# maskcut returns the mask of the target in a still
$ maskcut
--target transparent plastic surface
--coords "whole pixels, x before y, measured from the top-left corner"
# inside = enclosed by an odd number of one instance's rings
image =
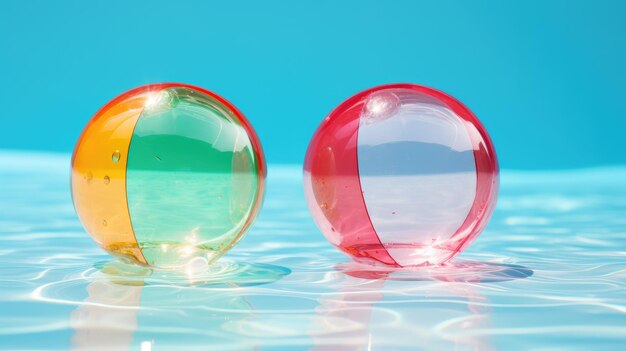
[[[418,85],[398,84],[378,87],[359,93],[338,106],[322,123],[310,143],[304,166],[305,190],[309,207],[318,226],[330,242],[358,261],[399,266],[413,266],[443,263],[459,253],[472,242],[488,222],[497,198],[498,182],[498,169],[496,156],[488,134],[475,116],[457,100],[439,91]]]
[[[89,123],[78,141],[72,160],[72,191],[75,208],[85,228],[98,244],[111,253],[139,263],[166,267],[181,265],[197,259],[212,263],[239,241],[258,213],[264,193],[265,165],[259,141],[250,124],[236,108],[222,98],[206,90],[182,84],[157,84],[141,87],[130,91],[113,100],[99,111]]]

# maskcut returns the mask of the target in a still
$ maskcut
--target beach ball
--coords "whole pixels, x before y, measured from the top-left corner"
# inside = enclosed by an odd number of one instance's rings
[[[332,244],[359,262],[397,266],[416,266],[442,264],[464,250],[481,232],[489,220],[496,202],[499,183],[497,158],[490,138],[482,124],[471,111],[456,99],[435,89],[413,84],[394,84],[375,87],[356,94],[339,105],[323,120],[309,144],[304,165],[304,187],[309,208],[320,230]]]
[[[74,150],[71,167],[71,187],[74,206],[84,228],[101,247],[112,254],[143,265],[174,266],[186,264],[190,262],[211,263],[224,254],[241,239],[259,212],[264,194],[266,167],[259,139],[247,119],[228,101],[212,92],[186,84],[164,83],[143,86],[129,91],[115,98],[99,110],[84,129]]]

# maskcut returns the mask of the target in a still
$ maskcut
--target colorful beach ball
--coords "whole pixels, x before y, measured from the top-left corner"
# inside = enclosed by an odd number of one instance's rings
[[[257,215],[263,199],[266,168],[260,143],[251,125],[235,107],[223,98],[209,91],[189,85],[164,83],[144,86],[129,91],[115,98],[98,111],[85,128],[76,146],[72,159],[71,188],[75,209],[85,229],[100,246],[112,254],[145,265],[176,266],[193,261],[210,263],[221,256],[240,240]]]
[[[318,226],[329,241],[357,261],[396,266],[416,266],[444,263],[465,249],[481,232],[489,220],[496,202],[498,187],[498,165],[493,145],[485,129],[472,112],[457,100],[442,92],[423,86],[408,84],[395,84],[376,87],[359,93],[342,103],[324,119],[309,145],[304,166],[304,182],[308,205]]]

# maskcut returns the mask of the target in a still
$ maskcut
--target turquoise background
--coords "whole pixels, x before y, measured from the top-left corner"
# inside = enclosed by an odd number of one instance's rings
[[[100,106],[119,93],[139,85],[163,81],[179,81],[211,89],[230,100],[246,114],[258,131],[270,163],[301,163],[308,141],[320,121],[333,107],[356,92],[375,85],[394,82],[414,82],[441,89],[460,99],[481,118],[494,139],[502,167],[530,169],[586,167],[597,165],[626,163],[626,105],[623,98],[626,91],[626,1],[528,1],[515,3],[499,1],[466,2],[462,1],[319,1],[297,2],[105,1],[99,2],[1,1],[0,8],[0,148],[70,152],[84,125]]]

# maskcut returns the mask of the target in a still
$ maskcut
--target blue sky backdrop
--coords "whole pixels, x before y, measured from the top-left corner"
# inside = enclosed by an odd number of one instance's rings
[[[1,1],[0,11],[0,148],[70,152],[84,125],[100,106],[123,91],[147,83],[173,81],[198,85],[216,92],[237,105],[257,128],[269,163],[301,163],[311,134],[326,114],[344,99],[365,88],[384,83],[411,82],[431,86],[447,92],[464,102],[484,122],[494,141],[502,168],[533,169],[582,167],[611,164],[626,164],[626,20],[626,1],[357,1],[30,1]]]

